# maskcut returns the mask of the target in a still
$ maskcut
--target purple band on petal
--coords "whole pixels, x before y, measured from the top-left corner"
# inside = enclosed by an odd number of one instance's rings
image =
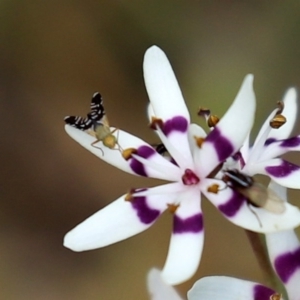
[[[173,233],[179,234],[184,233],[197,233],[203,230],[203,218],[201,213],[200,213],[191,217],[184,219],[181,218],[175,215],[174,214],[173,227]]]
[[[130,166],[133,171],[137,174],[141,176],[147,177],[147,174],[145,170],[144,165],[140,162],[133,158],[132,158],[130,162]],[[156,151],[152,148],[148,146],[142,146],[138,148],[136,154],[146,159],[150,157],[156,153]]]
[[[285,177],[289,175],[293,172],[297,171],[300,169],[299,166],[296,165],[291,163],[284,160],[282,160],[282,162],[280,165],[276,166],[270,166],[265,168],[266,171],[271,175],[278,178]]]
[[[265,142],[265,144],[263,145],[267,146],[277,141],[275,138],[268,138]]]
[[[300,145],[300,137],[296,136],[297,137],[293,137],[285,140],[281,143],[280,144],[281,147],[286,147],[290,148],[297,147]]]
[[[254,286],[253,293],[253,299],[256,300],[269,300],[271,295],[272,296],[275,292],[276,293],[275,291],[269,288],[262,285],[258,285],[258,284]]]
[[[205,142],[209,142],[213,144],[218,156],[220,162],[221,162],[225,161],[228,157],[232,155],[234,151],[234,148],[231,142],[225,137],[221,135],[221,131],[216,127],[210,132],[205,140]]]
[[[287,253],[279,256],[280,257],[277,257],[274,263],[275,268],[277,273],[281,280],[285,283],[287,283],[290,278],[296,270],[300,268],[300,249],[299,247],[296,251]]]
[[[164,133],[167,137],[172,131],[176,131],[183,132],[181,133],[187,132],[188,127],[188,123],[187,119],[181,116],[177,116],[170,119],[165,122],[164,121],[163,130]]]
[[[137,214],[141,222],[145,224],[150,224],[154,222],[159,216],[160,215],[160,211],[155,209],[150,208],[147,203],[146,199],[147,198],[143,196],[141,197],[134,197],[133,200],[131,200],[132,207],[137,211]]]
[[[218,206],[218,208],[222,213],[228,217],[233,217],[238,212],[245,201],[247,201],[245,197],[239,193],[234,191],[233,192],[232,197],[225,203]]]

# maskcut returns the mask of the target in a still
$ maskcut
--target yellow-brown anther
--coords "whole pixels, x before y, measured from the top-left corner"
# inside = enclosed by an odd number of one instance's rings
[[[137,150],[134,148],[126,148],[128,149],[124,149],[122,152],[122,156],[126,161],[130,159],[133,156],[131,155],[137,153]]]
[[[157,130],[157,126],[158,127],[162,129],[163,127],[163,120],[159,118],[157,118],[152,116],[151,119],[151,123],[150,121],[149,127],[154,130]]]
[[[209,109],[207,108],[199,107],[197,114],[198,116],[205,117],[205,118],[209,117],[211,113]]]
[[[132,201],[134,199],[133,194],[135,191],[135,189],[132,189],[126,194],[124,199],[126,200],[124,201]]]
[[[286,123],[286,119],[283,115],[279,114],[275,116],[270,122],[270,126],[275,129],[278,129],[279,128]]]
[[[278,293],[274,293],[276,294],[271,295],[269,299],[272,300],[282,300],[282,295]]]
[[[215,115],[210,115],[207,121],[207,125],[211,128],[211,127],[215,127],[218,122],[219,122],[219,118]]]
[[[174,214],[178,208],[179,206],[179,204],[167,204],[168,210],[172,213]]]
[[[198,147],[201,148],[202,145],[205,140],[205,138],[194,136],[194,138]]]
[[[220,189],[219,190],[219,185],[217,184],[213,184],[207,188],[207,191],[211,193],[217,194],[218,193]]]

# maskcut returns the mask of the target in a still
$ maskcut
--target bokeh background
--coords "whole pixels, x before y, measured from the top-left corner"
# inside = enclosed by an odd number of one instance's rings
[[[167,253],[171,226],[171,216],[167,213],[149,230],[135,237],[105,248],[83,253],[74,253],[62,246],[63,235],[77,224],[127,191],[130,187],[151,186],[157,182],[128,175],[106,164],[82,148],[65,134],[63,119],[66,115],[84,115],[89,111],[90,98],[95,91],[100,91],[104,97],[106,110],[112,125],[130,132],[152,142],[158,141],[147,126],[146,107],[148,100],[143,81],[142,64],[145,49],[154,44],[159,45],[167,54],[174,68],[194,122],[201,122],[195,114],[199,105],[209,107],[221,117],[234,98],[245,75],[250,72],[255,74],[255,88],[258,104],[255,132],[289,86],[300,86],[300,1],[249,1],[230,0],[220,1],[157,1],[107,1],[81,0],[73,1],[1,0],[0,5],[0,121],[1,138],[0,257],[0,299],[50,300],[57,299],[108,299],[148,299],[145,280],[147,271],[153,266],[162,267]],[[204,200],[206,236],[202,261],[198,273],[188,282],[177,287],[183,296],[196,279],[206,275],[224,274],[260,281],[262,276],[243,230],[232,225],[221,216],[208,201]],[[290,198],[299,205],[299,192],[290,192]],[[294,162],[300,162],[299,155],[288,157]],[[294,132],[300,132],[298,123]]]

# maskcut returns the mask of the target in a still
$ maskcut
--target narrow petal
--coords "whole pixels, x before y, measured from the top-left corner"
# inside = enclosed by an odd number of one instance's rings
[[[160,270],[154,268],[149,271],[147,278],[147,282],[148,290],[150,294],[150,299],[153,300],[183,300],[172,286],[168,284],[162,279]]]
[[[187,280],[194,275],[198,267],[202,253],[204,236],[203,221],[199,200],[200,194],[197,189],[190,189],[180,195],[181,199],[185,198],[185,201],[181,201],[181,203],[174,215],[173,232],[171,238],[167,259],[162,272],[162,276],[166,282],[172,285],[179,284]]]
[[[154,195],[147,197],[137,197],[130,201],[125,201],[125,196],[122,196],[104,208],[94,214],[66,234],[64,241],[64,246],[78,252],[100,248],[128,238],[145,230],[151,226],[166,208],[165,200],[160,195]]]
[[[143,63],[145,84],[151,104],[156,116],[162,119],[163,121],[171,119],[177,116],[181,116],[186,119],[189,124],[190,118],[183,96],[172,68],[167,57],[163,51],[156,46],[151,46],[146,52],[144,58],[144,65]]]
[[[264,148],[263,152],[260,153],[259,160],[260,161],[271,159],[282,155],[288,152],[293,151],[300,151],[300,136],[296,136],[283,140],[273,140],[270,142],[271,140],[268,140],[267,143]]]
[[[152,146],[149,145],[142,140],[122,130],[117,130],[114,134],[117,138],[118,142],[122,149],[131,148],[137,149],[138,154],[150,161],[147,167],[133,159],[125,160],[119,150],[106,148],[101,141],[95,145],[101,149],[101,150],[91,145],[96,139],[92,136],[67,124],[65,127],[66,132],[76,141],[85,148],[104,161],[128,173],[137,175],[169,180],[176,180],[180,174],[178,168],[173,164],[166,160],[154,150]],[[160,167],[155,169],[155,165]],[[112,131],[115,128],[111,128]],[[152,163],[153,167],[150,167]]]
[[[203,189],[204,195],[219,209],[224,216],[226,218],[233,223],[243,228],[257,232],[264,233],[274,232],[294,228],[300,225],[300,210],[296,207],[288,203],[285,204],[286,209],[283,213],[279,214],[272,213],[263,208],[259,208],[249,204],[247,200],[244,196],[228,187],[215,194]],[[206,179],[205,186],[211,186],[218,183],[216,180]]]
[[[238,151],[246,139],[253,125],[256,102],[255,104],[255,95],[253,89],[253,75],[247,75],[244,80],[240,89],[240,90],[233,103],[226,113],[221,119],[217,125],[208,135],[201,147],[197,160],[197,165],[201,166],[201,173],[205,176],[209,174],[216,166]]]
[[[239,299],[246,300],[270,300],[270,296],[275,295],[275,291],[269,288],[254,282],[247,281],[235,278],[228,277],[222,276],[212,276],[210,277],[205,277],[196,282],[192,288],[188,293],[188,300],[214,300],[218,299],[227,300]]]
[[[278,158],[279,159],[274,159],[258,163],[252,166],[251,169],[254,174],[261,174],[269,176],[273,180],[278,184],[288,188],[292,188],[299,189],[300,187],[300,167],[294,164]]]
[[[153,117],[159,118],[163,121],[163,125],[162,129],[164,134],[168,139],[172,145],[178,149],[184,159],[183,161],[187,161],[190,166],[192,162],[189,147],[187,134],[190,118],[185,102],[176,78],[168,59],[163,51],[156,46],[153,46],[146,51],[144,59],[144,75],[145,83],[151,104],[151,109],[147,110],[149,114],[154,113]],[[182,165],[174,156],[171,152],[171,149],[168,149],[172,157],[176,160],[177,164]]]

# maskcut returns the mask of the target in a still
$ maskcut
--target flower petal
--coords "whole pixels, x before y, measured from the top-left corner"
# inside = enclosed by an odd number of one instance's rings
[[[192,288],[188,293],[188,300],[214,300],[218,299],[227,300],[239,299],[248,300],[269,300],[271,296],[276,292],[269,288],[254,282],[247,281],[235,278],[228,277],[222,276],[212,276],[210,277],[205,277],[196,282]]]
[[[274,159],[258,163],[252,166],[252,172],[255,174],[261,174],[269,176],[273,180],[280,185],[288,188],[292,188],[299,189],[300,187],[300,167],[294,164],[278,158],[279,159]]]
[[[64,239],[64,246],[74,251],[85,251],[103,247],[128,238],[145,230],[151,226],[165,209],[166,209],[165,196],[154,195],[147,197],[136,197],[130,201],[125,201],[125,196],[124,195],[119,198],[104,208],[94,214],[78,225],[73,229],[67,233]]]
[[[226,113],[221,119],[215,128],[210,132],[202,145],[197,158],[197,165],[201,166],[201,172],[203,176],[208,175],[218,164],[223,162],[230,156],[237,152],[243,144],[253,125],[256,102],[255,104],[255,95],[253,89],[253,75],[247,75],[244,80],[240,89],[233,103]]]
[[[270,260],[277,274],[282,281],[285,285],[290,300],[298,300],[300,291],[299,289],[300,275],[300,244],[296,234],[293,230],[288,230],[290,231],[285,231],[269,234],[266,235],[266,241],[269,254]]]
[[[237,225],[246,229],[262,233],[274,232],[294,228],[300,225],[300,210],[296,207],[288,203],[285,204],[286,209],[283,213],[279,214],[272,213],[263,208],[255,207],[253,205],[249,205],[247,199],[239,193],[228,187],[221,190],[216,194],[203,190],[204,195],[215,205],[228,220]],[[211,179],[206,179],[205,186],[211,186],[219,183],[215,180]]]
[[[113,135],[117,137],[119,145],[124,149],[129,148],[135,148],[140,156],[147,159],[149,163],[147,167],[133,159],[125,160],[121,155],[120,151],[106,147],[100,142],[95,145],[101,149],[101,150],[91,145],[95,140],[96,138],[87,133],[66,124],[65,130],[71,137],[85,148],[104,161],[120,169],[131,174],[169,180],[176,180],[180,174],[180,170],[173,164],[166,160],[160,155],[149,145],[142,140],[122,130],[119,130]],[[155,169],[155,165],[159,167]],[[111,128],[112,131],[115,128]]]
[[[172,68],[166,55],[158,46],[152,46],[145,53],[143,66],[144,70],[144,76],[146,87],[151,103],[151,104],[156,116],[162,119],[163,121],[171,119],[176,116],[181,116],[185,118],[189,124],[190,118],[183,96]]]
[[[167,259],[162,272],[162,276],[166,282],[172,285],[179,284],[189,279],[197,270],[202,252],[204,236],[203,221],[199,200],[200,196],[198,189],[190,189],[185,192],[180,194],[180,198],[184,198],[186,201],[178,201],[181,203],[174,215],[173,233],[172,234]]]
[[[274,140],[273,139],[271,143],[269,139],[268,141],[264,148],[264,151],[260,153],[259,160],[260,161],[271,159],[282,155],[288,152],[293,151],[300,151],[300,136],[296,136],[283,140],[277,140],[279,141]]]
[[[177,148],[180,153],[184,157],[184,161],[188,161],[189,168],[192,162],[188,143],[187,132],[190,121],[189,113],[176,78],[168,59],[163,51],[156,46],[153,46],[146,51],[144,59],[144,75],[145,83],[151,104],[151,107],[148,111],[148,113],[154,113],[153,117],[160,118],[163,122],[162,130],[164,134],[173,146]],[[165,144],[172,157],[176,160],[177,164],[182,165],[171,151],[166,144]]]
[[[149,290],[151,300],[183,300],[178,294],[174,288],[166,283],[162,278],[161,275],[161,271],[155,268],[154,268],[149,271],[147,278],[148,292]]]

